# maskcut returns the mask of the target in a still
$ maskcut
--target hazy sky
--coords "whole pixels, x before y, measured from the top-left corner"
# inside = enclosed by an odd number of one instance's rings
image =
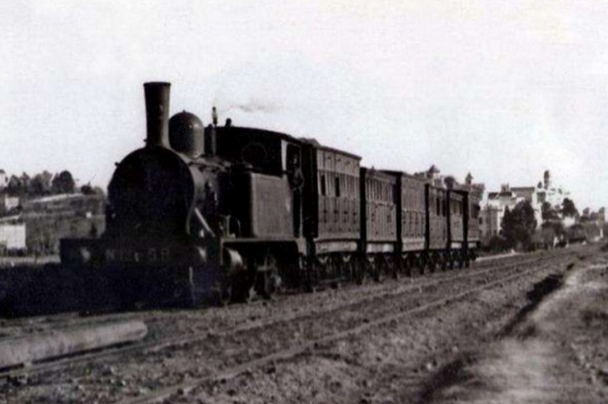
[[[436,164],[444,174],[454,174],[461,182],[468,171],[491,192],[507,182],[514,186],[535,185],[549,168],[555,181],[570,190],[578,208],[608,206],[608,3],[604,1],[428,1],[353,1],[254,1],[234,0],[208,1],[11,1],[0,2],[0,135],[0,167],[11,173],[69,170],[81,181],[106,187],[117,161],[142,144],[146,133],[142,82],[158,79],[172,82],[171,113],[187,109],[209,123],[211,105],[217,105],[222,123],[229,115],[236,125],[269,128],[300,136],[315,137],[322,143],[364,156],[363,165],[416,172]]]

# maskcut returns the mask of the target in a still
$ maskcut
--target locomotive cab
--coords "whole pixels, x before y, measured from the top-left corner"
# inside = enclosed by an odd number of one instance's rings
[[[281,133],[257,129],[233,127],[213,127],[217,144],[217,156],[231,163],[233,168],[231,185],[234,195],[232,209],[239,223],[238,235],[242,237],[285,238],[302,237],[302,189],[304,182],[302,171],[302,146],[299,140]]]

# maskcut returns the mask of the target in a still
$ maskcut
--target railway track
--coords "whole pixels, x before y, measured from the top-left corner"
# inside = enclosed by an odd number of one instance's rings
[[[70,312],[58,314],[30,317],[19,319],[2,319],[2,325],[5,337],[19,336],[10,334],[10,329],[24,329],[34,332],[43,332],[75,326],[94,324],[104,321],[119,321],[135,319],[147,322],[156,322],[168,318],[174,318],[178,316],[190,315],[193,311],[173,310],[154,310],[145,312],[109,313],[93,313],[89,315],[78,312]],[[494,257],[492,256],[480,258],[473,270],[479,270],[499,262],[515,263],[521,260],[524,265],[531,259],[542,257],[545,252],[536,252],[523,255],[506,254]],[[262,300],[249,303],[249,307],[261,306],[265,304]],[[391,288],[395,286],[393,282],[383,282],[382,287]],[[224,309],[238,311],[241,304]],[[432,275],[440,276],[446,272],[439,271]],[[346,288],[361,288],[355,285],[347,285]],[[284,299],[281,295],[278,300]],[[412,280],[416,278],[403,278]],[[373,293],[379,293],[376,289]]]
[[[419,284],[413,284],[413,282],[392,284],[354,301],[341,302],[304,313],[288,313],[265,320],[259,319],[244,325],[239,325],[226,331],[220,331],[212,334],[219,336],[226,336],[231,333],[239,333],[274,324],[291,321],[304,317],[339,311],[354,305],[364,304],[374,300],[395,296],[412,291],[419,291],[455,280],[481,276],[491,272],[508,269],[514,266],[531,264],[543,258],[531,257],[521,262],[509,263],[496,268],[483,269],[477,268],[473,271],[461,272],[447,272],[437,273],[440,277],[436,279],[428,279]],[[87,361],[113,357],[131,352],[146,350],[157,350],[192,343],[206,338],[207,332],[205,336],[193,335],[165,338],[105,350],[43,363],[29,365],[28,367],[0,372],[0,378],[15,377],[25,374],[33,374],[41,372],[58,370],[66,366]],[[102,321],[92,319],[82,321],[76,313],[69,313],[53,318],[54,329],[60,329],[68,326],[96,324],[121,320],[136,319],[146,321],[153,320],[159,322],[165,319],[180,316],[179,312],[164,312],[148,314],[140,313],[113,314],[105,317]],[[46,320],[45,318],[38,318],[33,322],[38,323]]]
[[[347,319],[342,324],[343,330],[319,338],[317,330],[304,337],[310,341],[294,348],[277,349],[275,353],[238,364],[221,371],[214,376],[204,376],[203,380],[209,380],[217,377],[222,378],[228,373],[238,372],[242,369],[258,366],[286,355],[304,351],[314,344],[321,344],[359,332],[388,321],[394,321],[404,316],[411,315],[429,308],[460,298],[476,291],[520,276],[533,270],[522,271],[520,266],[538,263],[547,258],[543,255],[487,269],[464,272],[450,272],[438,274],[444,276],[418,283],[398,284],[355,301],[333,305],[314,311],[296,314],[293,313],[255,321],[226,330],[204,335],[191,335],[146,342],[142,343],[65,359],[55,362],[35,364],[31,367],[0,374],[3,378],[16,379],[22,376],[38,379],[37,383],[44,381],[42,375],[50,373],[57,374],[62,373],[66,377],[78,378],[78,371],[75,366],[97,362],[121,361],[129,355],[146,359],[170,351],[174,355],[176,351],[204,345],[216,346],[219,341],[232,340],[238,345],[242,342],[238,336],[259,332],[263,334],[264,330],[299,323],[302,330],[309,328],[313,329],[315,321],[321,317],[330,318],[340,312],[367,311],[367,318]],[[399,314],[387,315],[383,302],[387,299],[393,300],[404,297],[433,295],[433,290],[444,283],[469,282],[474,278],[479,278],[476,282],[484,285],[462,291],[452,296],[424,304],[405,298],[406,302],[397,310]],[[552,265],[554,261],[562,260],[564,256],[576,254],[576,251],[569,250],[549,257],[548,261],[543,265]],[[503,274],[499,280],[489,283],[493,273]],[[515,272],[505,278],[504,273]],[[178,389],[183,389],[188,386],[179,385]],[[394,306],[388,312],[395,312]],[[375,310],[368,309],[375,306]]]
[[[543,264],[541,268],[535,267],[525,270],[521,270],[492,281],[486,281],[482,284],[447,296],[437,297],[414,307],[403,306],[396,310],[391,310],[381,315],[375,316],[368,316],[367,320],[355,324],[344,329],[315,338],[306,340],[301,343],[276,350],[270,353],[221,368],[201,377],[169,386],[139,397],[129,398],[120,402],[120,404],[137,404],[167,402],[176,402],[196,397],[198,389],[202,386],[219,382],[223,383],[244,373],[266,366],[289,360],[302,355],[309,355],[339,341],[349,339],[391,324],[396,324],[406,319],[446,306],[480,292],[497,287],[502,287],[506,283],[514,281],[538,271],[554,266],[554,261]]]

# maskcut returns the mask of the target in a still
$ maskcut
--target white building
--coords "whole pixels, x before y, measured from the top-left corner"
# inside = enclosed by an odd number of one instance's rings
[[[3,216],[9,212],[13,209],[19,206],[20,202],[19,197],[12,197],[8,195],[5,193],[1,194],[0,195],[0,216]]]
[[[538,203],[543,204],[541,203],[547,202],[553,207],[560,210],[564,199],[570,197],[570,193],[561,187],[557,186],[553,186],[550,175],[550,171],[546,170],[544,174],[543,183],[539,182],[537,187],[536,192],[538,196]]]
[[[0,253],[11,251],[26,250],[26,226],[24,223],[16,224],[0,223]]]
[[[528,188],[519,188],[519,194],[514,191],[508,184],[502,184],[500,192],[492,192],[488,193],[488,199],[482,203],[480,215],[480,225],[481,239],[486,241],[495,236],[500,234],[502,220],[504,216],[506,209],[513,210],[518,203],[527,200],[533,205],[536,220],[540,225],[541,214],[540,209],[535,202],[535,195],[528,193],[530,189],[534,190],[534,187]]]
[[[538,228],[542,225],[542,206],[544,202],[548,202],[559,211],[565,198],[569,198],[570,193],[560,187],[556,187],[551,184],[550,172],[547,170],[544,174],[543,181],[539,183],[537,187],[532,186],[520,187],[510,187],[509,184],[502,184],[500,192],[492,192],[488,193],[488,199],[482,204],[480,215],[480,228],[482,240],[487,241],[491,238],[500,234],[502,219],[503,219],[506,208],[513,209],[520,201],[528,201],[534,210],[534,213]],[[572,220],[564,220],[564,226],[571,225]]]

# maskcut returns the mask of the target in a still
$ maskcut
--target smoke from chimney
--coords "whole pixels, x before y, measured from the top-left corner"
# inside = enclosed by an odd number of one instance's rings
[[[224,114],[230,111],[238,110],[247,113],[255,113],[259,112],[266,113],[273,113],[279,110],[281,108],[274,103],[270,102],[253,99],[250,99],[244,102],[234,102],[228,103],[228,106],[221,109],[221,113]]]

